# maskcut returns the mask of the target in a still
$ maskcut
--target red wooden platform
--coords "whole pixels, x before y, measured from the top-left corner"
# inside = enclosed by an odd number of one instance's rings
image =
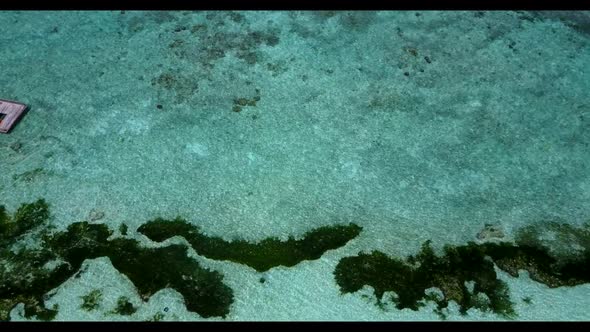
[[[11,129],[25,112],[27,108],[27,105],[17,102],[0,99],[0,133],[8,133]]]

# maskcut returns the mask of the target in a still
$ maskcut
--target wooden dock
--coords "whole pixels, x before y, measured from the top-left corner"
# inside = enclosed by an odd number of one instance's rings
[[[0,133],[8,133],[14,126],[26,111],[27,105],[18,102],[0,99]]]

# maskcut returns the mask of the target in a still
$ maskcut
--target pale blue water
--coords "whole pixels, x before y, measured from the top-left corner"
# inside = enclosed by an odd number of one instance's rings
[[[26,102],[31,110],[10,134],[0,136],[0,203],[13,212],[19,205],[43,197],[51,204],[52,222],[59,230],[76,221],[93,219],[114,229],[126,222],[131,236],[153,246],[134,230],[151,218],[184,216],[213,236],[256,240],[272,236],[287,238],[327,224],[354,222],[364,227],[362,234],[347,245],[291,268],[276,268],[262,274],[268,282],[258,283],[261,274],[241,265],[194,256],[202,264],[223,273],[235,296],[229,315],[224,320],[439,320],[429,307],[418,311],[379,308],[359,293],[341,294],[332,273],[340,258],[375,249],[400,257],[415,253],[424,240],[431,239],[435,248],[472,241],[487,222],[501,224],[508,240],[517,229],[547,220],[561,220],[577,226],[590,219],[590,38],[587,12],[570,13],[464,12],[66,12],[29,12],[0,12],[0,56],[0,98]],[[71,278],[47,299],[46,305],[59,304],[58,320],[148,320],[159,312],[168,320],[202,320],[198,314],[186,310],[181,294],[165,289],[143,302],[132,286],[106,259],[89,260],[81,278]],[[550,288],[524,277],[513,278],[501,271],[498,275],[510,285],[512,298],[535,297],[532,305],[515,300],[518,319],[590,320],[590,286]],[[95,287],[103,288],[104,301],[97,311],[80,310],[79,297]],[[108,314],[122,293],[132,299],[139,309],[132,317]],[[451,311],[448,319],[496,320],[502,317],[475,310],[465,317]],[[552,308],[542,305],[543,299],[550,299]]]

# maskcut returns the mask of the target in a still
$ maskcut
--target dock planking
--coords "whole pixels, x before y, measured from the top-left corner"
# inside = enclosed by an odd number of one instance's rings
[[[0,133],[8,133],[16,124],[25,112],[27,108],[27,105],[18,102],[0,99]]]

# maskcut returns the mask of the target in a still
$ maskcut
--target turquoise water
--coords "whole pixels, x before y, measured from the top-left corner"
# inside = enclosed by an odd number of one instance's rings
[[[184,295],[169,286],[142,298],[131,280],[112,265],[112,257],[87,258],[76,277],[72,276],[44,296],[44,307],[59,305],[55,320],[442,320],[590,320],[590,285],[551,287],[530,279],[526,271],[516,278],[496,266],[497,277],[508,285],[516,316],[509,318],[476,307],[461,315],[455,301],[440,315],[431,301],[418,310],[396,308],[394,300],[378,306],[371,285],[346,294],[335,280],[334,271],[342,258],[376,250],[400,259],[417,253],[427,239],[439,254],[445,245],[464,245],[470,242],[513,243],[525,226],[537,227],[550,251],[565,255],[590,250],[585,223],[590,219],[590,49],[587,12],[319,12],[107,12],[2,12],[0,63],[0,98],[28,103],[30,111],[9,134],[0,134],[0,202],[11,215],[20,205],[44,198],[52,211],[47,221],[56,233],[79,221],[108,226],[117,235],[136,240],[145,248],[159,248],[175,243],[186,246],[191,260],[223,275],[223,283],[234,291],[228,315],[207,317],[186,308]],[[260,272],[247,265],[202,255],[180,235],[160,244],[136,230],[154,217],[172,219],[179,215],[211,237],[256,242],[273,236],[283,241],[321,227],[353,223],[363,228],[357,237],[317,258]],[[581,240],[576,243],[549,226],[552,221],[580,228]],[[111,313],[122,295],[138,309],[129,315]],[[10,246],[37,243],[34,230],[10,242]],[[101,295],[92,309],[83,309],[84,297],[97,288]],[[26,319],[20,305],[11,308],[11,320]],[[479,233],[490,223],[499,231]],[[10,260],[4,260],[2,274],[10,270]],[[123,222],[129,229],[125,236],[118,229]],[[10,297],[0,289],[0,301]]]

